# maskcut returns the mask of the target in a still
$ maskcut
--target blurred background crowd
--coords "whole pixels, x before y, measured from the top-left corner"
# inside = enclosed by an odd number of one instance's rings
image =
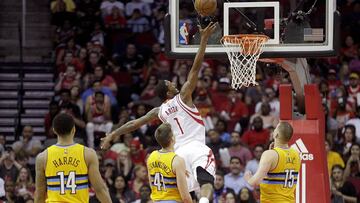
[[[74,118],[76,125],[76,141],[97,149],[102,175],[109,188],[113,201],[117,203],[150,202],[150,191],[145,164],[146,156],[158,147],[153,135],[160,121],[145,125],[133,133],[122,135],[108,151],[99,150],[100,137],[131,120],[145,115],[151,108],[160,105],[160,99],[156,97],[154,90],[159,80],[166,79],[175,82],[180,90],[185,81],[193,60],[176,60],[167,58],[164,52],[164,35],[163,20],[168,8],[168,0],[52,0],[49,5],[52,16],[54,55],[54,69],[56,73],[55,97],[49,104],[49,110],[44,123],[47,138],[45,143],[32,139],[33,131],[32,126],[24,126],[21,139],[10,146],[5,145],[6,137],[0,134],[0,187],[0,196],[7,202],[33,202],[34,188],[34,165],[36,155],[46,147],[54,143],[56,138],[51,127],[52,119],[60,112],[66,112]],[[258,66],[256,78],[260,85],[235,91],[230,88],[230,71],[228,61],[208,59],[203,62],[197,89],[192,97],[205,122],[207,144],[214,152],[218,168],[215,183],[214,203],[255,202],[259,201],[259,188],[247,188],[243,176],[245,170],[256,171],[262,152],[267,149],[272,139],[271,134],[279,121],[279,109],[278,90],[280,84],[291,83],[288,74],[275,67]],[[358,46],[360,33],[360,2],[353,0],[338,0],[338,9],[342,14],[341,49],[337,57],[308,59],[313,83],[317,83],[323,99],[323,108],[326,114],[326,146],[328,166],[333,202],[340,201],[343,196],[355,197],[355,203],[360,197],[360,79],[360,51]],[[97,202],[96,198],[92,197],[90,202]],[[180,9],[189,9],[186,5]]]

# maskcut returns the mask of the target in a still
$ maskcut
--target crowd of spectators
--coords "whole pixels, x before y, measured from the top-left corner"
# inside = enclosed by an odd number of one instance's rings
[[[99,149],[100,138],[112,130],[131,120],[143,116],[151,108],[160,105],[160,101],[155,94],[155,88],[158,80],[165,79],[171,80],[180,88],[185,81],[193,60],[174,60],[167,58],[163,50],[164,42],[163,23],[169,0],[52,0],[50,4],[52,19],[55,62],[55,96],[49,104],[49,110],[44,123],[47,138],[44,143],[32,139],[33,131],[32,126],[24,126],[21,139],[10,146],[5,146],[5,137],[0,135],[0,186],[4,185],[5,190],[0,188],[0,196],[7,202],[20,202],[31,203],[34,193],[34,159],[39,152],[55,142],[56,137],[51,128],[52,119],[60,112],[66,112],[74,118],[76,126],[76,141],[96,149],[99,157],[101,173],[110,190],[113,203],[150,202],[150,191],[145,164],[146,155],[158,147],[153,134],[160,121],[145,125],[135,132],[123,135],[107,152]],[[257,202],[259,198],[259,188],[248,188],[243,177],[245,170],[256,171],[262,152],[267,149],[272,139],[271,134],[279,121],[280,104],[278,97],[279,84],[291,82],[286,74],[279,75],[260,66],[256,75],[259,85],[235,91],[230,88],[229,63],[225,60],[208,59],[203,62],[198,86],[193,96],[194,102],[203,117],[206,128],[207,143],[215,155],[218,167],[215,184],[214,203]],[[323,107],[326,114],[326,138],[325,142],[328,162],[329,177],[331,181],[331,195],[334,202],[357,202],[360,196],[360,83],[359,76],[360,70],[359,29],[360,3],[354,0],[338,1],[338,8],[342,14],[342,22],[341,49],[337,57],[309,59],[312,82],[318,84],[323,100]],[[97,202],[91,189],[91,202]]]

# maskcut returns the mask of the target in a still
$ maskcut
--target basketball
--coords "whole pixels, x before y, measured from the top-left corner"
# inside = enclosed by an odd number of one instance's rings
[[[195,9],[200,15],[205,16],[209,16],[213,14],[216,10],[217,6],[217,0],[195,0]]]

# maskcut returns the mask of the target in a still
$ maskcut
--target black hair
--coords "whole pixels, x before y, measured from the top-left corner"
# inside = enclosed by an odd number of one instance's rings
[[[235,159],[239,160],[240,164],[243,165],[244,165],[242,160],[238,157],[237,156],[233,156],[230,158],[230,162]]]
[[[241,203],[245,202],[248,203],[256,203],[254,196],[249,188],[245,187],[244,187],[239,191],[238,196],[238,201]],[[244,189],[245,190],[247,189],[249,193],[249,199],[247,200],[241,200],[241,193]]]
[[[343,171],[345,170],[345,168],[338,164],[337,164],[333,166],[331,170],[332,171],[335,169],[339,169]]]
[[[165,80],[158,80],[158,82],[156,86],[155,91],[158,97],[163,101],[165,101],[167,98],[168,87],[167,86]]]
[[[103,97],[106,95],[102,92],[100,91],[96,91],[98,92],[95,92],[94,96],[96,97],[97,95],[101,95]]]
[[[66,93],[70,95],[71,95],[71,93],[70,89],[66,89],[64,88],[62,89],[61,89],[59,93],[60,95],[64,93]]]
[[[100,54],[99,53],[95,51],[91,51],[89,54],[89,56],[92,54],[96,54],[97,57],[100,57]]]
[[[56,116],[55,117],[52,123],[55,133],[56,134],[61,137],[66,136],[70,134],[75,125],[73,118],[69,115],[65,113],[61,113]]]
[[[256,144],[258,145],[255,145],[253,149],[257,148],[258,147],[263,148],[261,149],[265,150],[265,146],[261,144]]]
[[[94,84],[97,83],[101,83],[101,80],[94,80],[92,84],[92,88]]]
[[[219,169],[217,170],[216,171],[216,175],[218,175],[224,177],[225,173],[221,170]]]
[[[351,153],[352,148],[356,146],[360,148],[360,144],[356,143],[353,143],[351,147],[350,148],[350,155]]]
[[[59,102],[55,100],[51,100],[49,104],[49,106],[53,106],[54,105],[59,106]]]
[[[123,178],[124,182],[125,182],[124,187],[122,194],[124,194],[128,189],[129,188],[127,183],[128,179],[122,174],[117,174],[114,179],[114,182],[115,183],[116,179],[119,177]],[[116,191],[115,184],[112,184],[114,185],[111,185],[110,190],[111,191],[115,193],[116,193]]]
[[[138,12],[136,13],[141,13],[141,10],[137,8],[133,10],[133,13]]]

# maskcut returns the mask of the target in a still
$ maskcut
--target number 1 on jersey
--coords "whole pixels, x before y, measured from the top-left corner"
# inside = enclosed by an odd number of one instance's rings
[[[175,117],[174,119],[176,122],[181,132],[181,134],[184,134],[183,130],[178,120],[179,119]]]

